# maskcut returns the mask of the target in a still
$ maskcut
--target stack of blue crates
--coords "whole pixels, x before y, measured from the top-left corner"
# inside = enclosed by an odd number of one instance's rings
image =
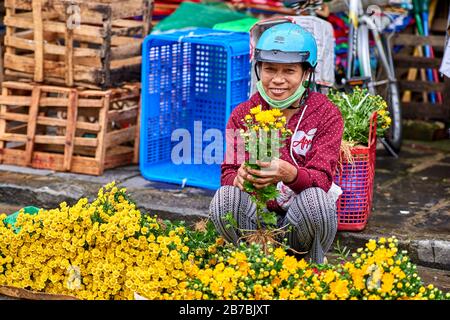
[[[142,102],[140,148],[140,168],[142,176],[149,180],[212,189],[217,189],[220,185],[220,165],[225,155],[225,128],[231,112],[235,107],[249,98],[250,88],[250,46],[248,33],[231,32],[200,28],[191,28],[167,33],[150,35],[146,38],[143,46],[142,79]],[[210,136],[221,136],[223,140],[216,141]],[[218,142],[223,147],[214,149]]]

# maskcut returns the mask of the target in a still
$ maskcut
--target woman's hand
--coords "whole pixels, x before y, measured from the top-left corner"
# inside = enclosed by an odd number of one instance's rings
[[[240,167],[237,172],[237,175],[234,180],[233,185],[234,186],[239,188],[240,190],[245,191],[244,188],[244,183],[246,180],[249,181],[247,178],[249,175],[251,176],[249,172],[246,170],[250,169],[244,165],[246,164],[244,162]]]
[[[262,169],[257,170],[246,167],[245,170],[247,176],[244,175],[243,179],[252,183],[257,189],[261,189],[271,185],[276,184],[281,181],[284,183],[290,183],[294,181],[297,176],[297,168],[288,162],[280,159],[275,159],[270,162],[256,162]],[[244,171],[241,172],[244,174]],[[239,177],[239,170],[238,175]]]

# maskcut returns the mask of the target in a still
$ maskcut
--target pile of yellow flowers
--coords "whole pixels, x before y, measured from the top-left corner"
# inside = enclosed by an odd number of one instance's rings
[[[113,183],[99,190],[97,199],[89,204],[87,199],[80,199],[76,205],[69,207],[63,202],[57,210],[41,210],[35,216],[19,214],[15,227],[21,229],[16,235],[11,226],[0,223],[0,284],[42,292],[75,296],[82,299],[133,299],[138,285],[131,279],[139,278],[143,288],[151,287],[152,291],[160,293],[154,298],[161,298],[160,294],[182,285],[182,280],[189,276],[189,272],[185,272],[181,259],[182,254],[189,251],[182,241],[184,230],[181,226],[166,233],[161,231],[155,218],[143,215],[138,211],[123,189],[119,190]],[[5,214],[0,219],[5,219]]]
[[[366,244],[366,249],[359,249],[353,256],[355,260],[336,265],[327,264],[323,265],[311,265],[303,259],[299,260],[288,254],[284,248],[273,248],[269,249],[270,254],[264,255],[257,246],[242,245],[238,248],[213,246],[211,252],[215,252],[199,270],[195,279],[189,281],[186,299],[237,299],[256,300],[285,299],[304,300],[308,299],[319,300],[369,300],[446,299],[450,299],[450,293],[445,294],[432,285],[425,286],[416,272],[416,266],[411,263],[405,252],[399,252],[397,248],[398,239],[392,238],[386,239],[382,238],[377,242],[372,240]]]
[[[134,299],[136,293],[149,299],[449,299],[450,295],[443,293],[432,285],[425,287],[405,252],[398,252],[396,238],[374,240],[367,243],[366,248],[357,251],[351,261],[336,265],[313,265],[288,254],[285,248],[270,248],[267,256],[257,245],[235,247],[218,238],[211,223],[202,231],[194,231],[180,223],[173,223],[141,214],[124,189],[119,189],[112,183],[99,190],[97,199],[90,204],[87,199],[81,199],[72,207],[62,203],[59,208],[51,210],[41,209],[37,215],[19,214],[15,227],[2,223],[6,215],[0,215],[0,284],[42,292],[74,296],[81,299]]]

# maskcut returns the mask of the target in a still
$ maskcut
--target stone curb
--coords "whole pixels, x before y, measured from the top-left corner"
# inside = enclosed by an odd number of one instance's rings
[[[414,239],[400,239],[398,244],[399,250],[406,250],[413,263],[423,266],[450,271],[450,241],[445,241],[434,239],[422,239],[418,240]],[[341,246],[346,246],[353,249],[364,247],[365,243],[371,239],[378,239],[381,237],[389,237],[389,234],[384,235],[376,234],[368,234],[345,232],[339,232],[336,239],[340,242]]]

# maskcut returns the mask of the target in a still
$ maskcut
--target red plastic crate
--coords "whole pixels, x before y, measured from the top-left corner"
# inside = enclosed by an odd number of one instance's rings
[[[337,204],[338,226],[338,231],[360,231],[365,228],[372,208],[373,187],[375,171],[376,149],[376,140],[377,114],[375,111],[370,120],[369,144],[368,147],[358,147],[352,148],[351,153],[354,160],[353,165],[344,159],[341,166],[338,167],[334,182],[342,188],[343,193],[339,198]]]

